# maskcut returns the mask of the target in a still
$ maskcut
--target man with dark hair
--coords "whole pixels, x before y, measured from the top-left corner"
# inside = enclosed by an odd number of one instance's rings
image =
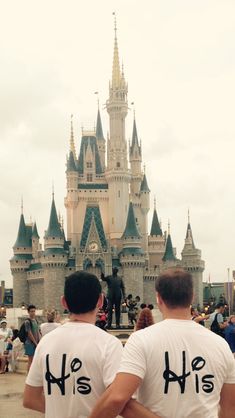
[[[45,418],[85,418],[89,415],[97,400],[114,379],[120,361],[122,350],[122,344],[117,338],[103,331],[94,325],[98,309],[103,306],[103,299],[100,282],[94,275],[82,271],[71,274],[66,280],[62,300],[62,306],[70,312],[69,321],[44,336],[38,345],[31,368],[27,377],[23,403],[25,407],[45,413]],[[152,414],[136,402],[132,401],[135,405],[135,414],[140,418],[152,418]],[[125,418],[132,418],[130,414]]]
[[[113,307],[115,308],[116,328],[120,328],[120,310],[121,300],[126,298],[125,297],[125,289],[124,284],[122,278],[117,275],[118,271],[118,267],[114,267],[113,270],[113,274],[109,276],[105,277],[103,273],[101,273],[101,279],[107,283],[108,289],[107,295],[108,301],[108,322],[107,327],[111,329],[112,323],[112,315]]]
[[[224,338],[225,336],[225,329],[228,325],[227,321],[224,321],[223,314],[225,309],[225,305],[223,302],[219,302],[216,306],[215,308],[216,308],[214,312],[211,314],[209,319],[210,323],[210,330]]]
[[[35,351],[36,348],[38,343],[39,343],[40,337],[39,325],[36,319],[36,306],[32,304],[30,304],[27,309],[29,316],[29,318],[25,320],[24,324],[27,337],[26,336],[25,344],[24,342],[25,353],[28,357],[28,372],[30,368],[32,363]]]
[[[226,342],[220,337],[191,320],[190,309],[193,296],[193,283],[191,275],[186,271],[179,269],[172,269],[164,272],[156,281],[157,300],[158,306],[163,316],[163,321],[132,334],[128,340],[125,346],[120,368],[114,381],[98,402],[93,412],[89,418],[115,418],[124,408],[124,414],[132,409],[132,404],[127,402],[138,388],[137,397],[138,401],[154,413],[165,418],[171,417],[178,418],[218,418],[218,409],[220,405],[220,418],[235,418],[235,365],[234,358]]]

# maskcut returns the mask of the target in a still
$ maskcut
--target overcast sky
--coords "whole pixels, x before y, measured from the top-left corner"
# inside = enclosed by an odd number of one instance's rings
[[[234,269],[235,203],[234,183],[235,173],[234,165],[235,137],[234,108],[235,86],[235,0],[229,0],[75,0],[1,1],[0,28],[0,200],[0,238],[1,242],[0,261],[0,280],[5,280],[9,287],[12,283],[9,261],[17,235],[20,215],[21,196],[23,196],[25,221],[36,220],[41,241],[48,226],[53,181],[54,183],[56,208],[65,217],[64,198],[66,194],[65,160],[69,148],[70,114],[74,114],[74,125],[77,151],[80,147],[81,127],[93,128],[97,112],[97,97],[94,92],[99,91],[104,133],[108,131],[108,117],[103,105],[108,97],[108,84],[111,77],[114,37],[112,12],[116,11],[117,16],[119,52],[129,89],[129,104],[134,100],[138,134],[141,139],[148,184],[151,190],[150,228],[152,219],[154,194],[156,195],[158,215],[165,231],[169,218],[173,244],[177,249],[177,257],[181,256],[187,225],[187,213],[189,208],[195,245],[201,249],[206,265],[204,280],[221,281],[228,279],[227,268]],[[133,112],[130,111],[126,121],[126,136],[128,141],[132,134]]]

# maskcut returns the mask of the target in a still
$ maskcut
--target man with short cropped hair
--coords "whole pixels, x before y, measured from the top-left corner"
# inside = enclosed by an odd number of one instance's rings
[[[70,312],[69,321],[44,336],[38,345],[31,368],[27,377],[23,403],[25,407],[45,413],[45,418],[84,418],[88,417],[97,400],[113,380],[119,365],[122,352],[122,344],[118,339],[95,326],[96,314],[103,304],[103,297],[101,293],[101,286],[97,276],[81,271],[72,274],[66,279],[62,301],[63,307]],[[135,416],[139,418],[153,418],[153,414],[149,412],[135,401],[131,401],[134,405]],[[125,418],[133,418],[128,413]]]
[[[156,281],[157,303],[163,317],[163,321],[139,331],[133,333],[127,341],[118,373],[113,383],[106,391],[99,401],[89,418],[114,418],[122,411],[123,415],[132,409],[132,404],[128,402],[135,391],[137,391],[137,400],[154,413],[164,418],[218,418],[218,410],[220,405],[220,418],[235,418],[235,361],[227,343],[220,337],[191,320],[190,307],[193,297],[193,282],[191,274],[181,269],[170,269],[162,273]]]

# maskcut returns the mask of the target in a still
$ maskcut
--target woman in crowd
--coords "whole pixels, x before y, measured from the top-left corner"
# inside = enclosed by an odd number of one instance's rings
[[[136,327],[136,331],[142,329],[146,328],[147,327],[154,324],[153,315],[152,317],[152,312],[149,308],[145,307],[147,308],[142,309],[139,315],[139,317],[137,321]]]
[[[13,334],[11,329],[9,328],[7,328],[7,323],[6,319],[2,319],[0,323],[0,374],[1,374],[5,373],[6,365],[8,357],[8,355],[7,346],[9,341],[12,337]]]

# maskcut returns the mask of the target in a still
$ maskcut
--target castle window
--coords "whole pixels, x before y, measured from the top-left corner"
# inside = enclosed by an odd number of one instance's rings
[[[90,173],[88,173],[87,176],[87,180],[88,182],[92,182],[93,178],[92,174]]]
[[[120,189],[118,192],[118,196],[120,199]]]
[[[114,224],[114,218],[112,216],[112,224]]]
[[[87,168],[92,168],[92,162],[87,162],[86,164]]]
[[[120,168],[120,162],[117,162],[117,168]]]

